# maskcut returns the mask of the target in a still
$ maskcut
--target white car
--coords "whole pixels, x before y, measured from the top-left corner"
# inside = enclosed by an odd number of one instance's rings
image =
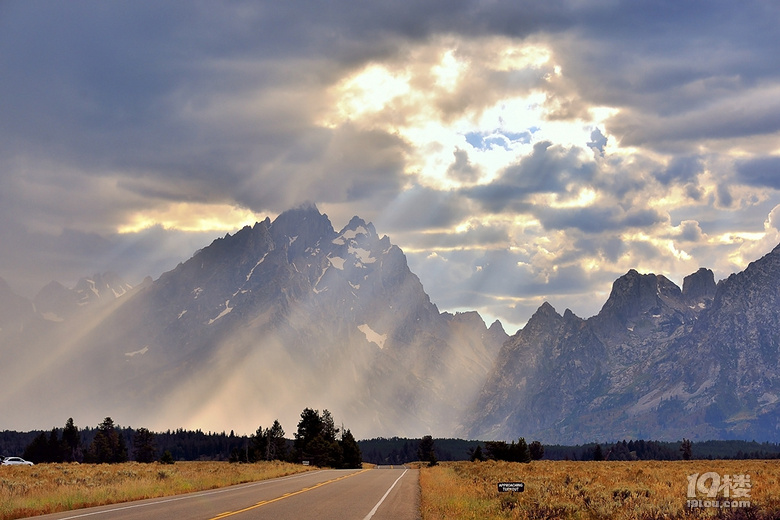
[[[3,459],[1,465],[28,465],[30,466],[35,465],[31,462],[23,459],[19,457],[8,457]]]

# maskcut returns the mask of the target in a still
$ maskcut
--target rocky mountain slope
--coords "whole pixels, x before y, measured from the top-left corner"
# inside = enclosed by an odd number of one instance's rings
[[[477,313],[441,314],[425,293],[419,279],[409,271],[403,252],[386,237],[379,237],[373,226],[356,217],[338,233],[315,206],[300,207],[217,240],[171,271],[132,289],[107,275],[88,279],[71,290],[51,283],[35,299],[36,314],[22,335],[0,337],[1,359],[26,362],[30,375],[17,374],[13,391],[0,396],[0,414],[9,417],[20,412],[13,409],[20,400],[34,405],[26,414],[47,417],[80,412],[120,418],[123,422],[158,428],[195,427],[216,429],[225,425],[248,432],[279,417],[294,425],[303,407],[329,408],[360,436],[446,434],[452,432],[463,410],[475,398],[506,336],[499,324],[488,329]]]
[[[764,257],[716,285],[712,272],[704,268],[685,278],[682,290],[663,276],[630,271],[615,282],[610,295],[599,314],[584,321],[566,309],[562,317],[548,303],[541,307],[524,328],[506,342],[474,407],[464,419],[463,433],[474,438],[511,438],[521,435],[561,444],[625,438],[680,439],[746,439],[777,440],[780,430],[780,366],[777,359],[780,342],[780,246]]]

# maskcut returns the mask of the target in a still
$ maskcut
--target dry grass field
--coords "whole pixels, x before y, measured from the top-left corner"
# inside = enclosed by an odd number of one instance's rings
[[[446,463],[421,470],[422,520],[495,519],[579,519],[634,520],[720,518],[741,519],[780,519],[780,461],[739,460],[735,461],[702,461],[672,462],[645,461],[625,462],[590,462],[540,461],[524,464],[491,461],[479,463],[463,462]],[[735,508],[688,508],[688,475],[709,473],[724,475],[749,475],[751,487],[748,493],[750,505],[742,504]],[[526,485],[523,493],[497,492],[497,482],[518,481]],[[723,505],[724,499],[722,490],[715,499]],[[706,496],[697,492],[698,499],[707,500]],[[703,485],[708,488],[713,481],[708,480]]]
[[[69,464],[42,464],[31,467],[25,466],[0,466],[0,520],[7,520],[80,508],[140,499],[166,496],[283,476],[315,468],[279,462],[248,464],[232,464],[225,462],[178,462],[172,465],[128,463],[111,465]]]
[[[561,519],[647,520],[716,518],[765,520],[780,518],[780,461],[736,461],[642,462],[591,462],[537,461],[527,464],[500,462],[455,462],[421,470],[422,520]],[[231,464],[223,462],[179,462],[173,465],[127,463],[114,465],[43,464],[32,467],[0,467],[0,520],[7,520],[71,509],[138,499],[165,496],[282,476],[314,468],[283,463]],[[710,473],[724,475],[750,475],[749,494],[750,507],[726,508],[687,508],[689,475]],[[498,493],[497,482],[518,481],[526,483],[523,493]],[[724,501],[722,491],[715,500]],[[698,492],[697,497],[703,501],[707,498]]]

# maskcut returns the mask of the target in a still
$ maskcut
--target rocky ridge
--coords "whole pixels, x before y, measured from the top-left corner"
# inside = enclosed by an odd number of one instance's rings
[[[549,442],[568,443],[635,438],[678,440],[683,437],[695,439],[776,439],[780,428],[780,367],[778,360],[780,317],[780,247],[717,285],[712,271],[703,268],[685,278],[682,290],[663,276],[630,271],[615,281],[609,298],[597,315],[583,321],[568,310],[561,317],[548,303],[542,306],[523,329],[505,343],[473,409],[464,419],[463,433],[474,438],[511,438],[521,435]]]

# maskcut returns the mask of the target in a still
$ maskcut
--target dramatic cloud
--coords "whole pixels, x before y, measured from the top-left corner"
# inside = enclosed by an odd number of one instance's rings
[[[721,279],[775,246],[780,183],[780,70],[775,65],[779,39],[780,5],[773,2],[734,3],[722,1],[476,2],[437,0],[414,4],[391,1],[374,4],[336,1],[318,4],[253,2],[46,1],[13,0],[0,3],[0,241],[0,276],[29,296],[53,278],[66,283],[93,272],[114,269],[134,283],[146,274],[157,276],[215,237],[307,201],[315,201],[339,228],[357,213],[403,248],[432,298],[443,310],[472,308],[520,327],[544,299],[585,316],[599,311],[613,279],[631,268],[666,274],[677,282],[701,266],[711,267]]]

